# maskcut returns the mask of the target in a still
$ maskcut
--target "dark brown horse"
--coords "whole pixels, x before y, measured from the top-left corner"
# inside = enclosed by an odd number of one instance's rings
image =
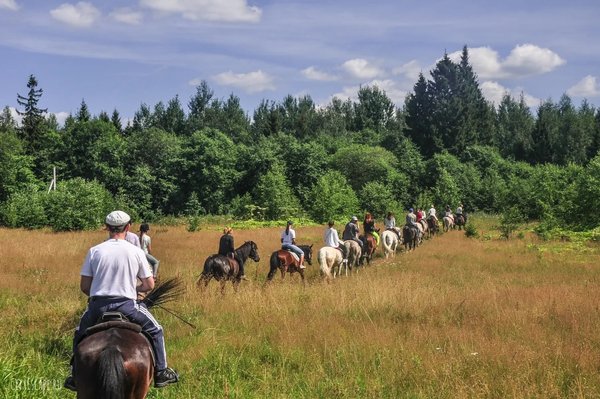
[[[375,238],[372,234],[366,234],[365,238],[361,237],[361,240],[362,238],[364,244],[365,252],[363,255],[363,259],[367,261],[367,265],[369,265],[372,258],[377,247],[377,242]]]
[[[436,220],[433,216],[431,216],[427,218],[427,220],[429,235],[430,238],[434,237],[435,235],[439,230],[439,226]]]
[[[236,258],[245,263],[249,257],[257,263],[260,259],[257,245],[252,241],[247,241],[234,251],[234,258],[221,255],[212,255],[207,258],[204,264],[204,268],[200,276],[197,281],[197,286],[200,288],[203,282],[205,288],[213,277],[221,283],[221,292],[224,293],[225,285],[228,280],[232,281],[235,290],[237,290],[241,277],[239,273],[240,267]]]
[[[140,399],[145,398],[150,388],[154,374],[154,364],[152,348],[150,342],[141,332],[141,326],[120,319],[102,323],[88,329],[87,334],[77,346],[74,354],[73,365],[73,376],[77,390],[77,399]],[[170,279],[156,286],[141,302],[148,308],[161,305],[178,297],[183,293],[182,282],[176,279]]]
[[[462,230],[466,223],[466,219],[464,215],[460,214],[456,215],[455,216],[455,226],[458,227],[458,230]]]
[[[419,233],[417,228],[412,227],[405,225],[403,228],[403,242],[406,251],[412,250],[416,248],[418,243],[418,239]]]
[[[270,258],[270,270],[267,276],[267,282],[272,280],[277,270],[280,269],[282,280],[284,277],[286,272],[291,273],[297,272],[300,274],[303,284],[305,280],[304,269],[300,267],[299,261],[294,257],[290,251],[281,249],[273,252]],[[310,265],[312,265],[312,249],[313,245],[300,245],[298,246],[304,253],[304,260]]]

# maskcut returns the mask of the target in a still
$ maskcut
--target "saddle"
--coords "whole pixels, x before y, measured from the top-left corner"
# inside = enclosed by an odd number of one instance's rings
[[[98,320],[96,324],[86,329],[85,333],[79,342],[81,342],[88,337],[97,333],[113,328],[117,328],[130,330],[142,335],[146,339],[151,351],[153,364],[156,364],[155,357],[155,349],[152,343],[151,337],[150,337],[143,331],[140,325],[129,321],[126,316],[119,312],[104,312]]]

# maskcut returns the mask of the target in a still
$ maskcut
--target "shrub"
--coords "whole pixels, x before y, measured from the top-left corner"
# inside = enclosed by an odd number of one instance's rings
[[[44,207],[44,201],[46,193],[33,186],[24,190],[13,193],[0,209],[0,219],[5,226],[16,228],[18,227],[32,229],[44,227],[48,224],[48,219]]]
[[[339,171],[329,171],[320,178],[312,188],[309,194],[309,213],[314,220],[321,223],[327,222],[329,220],[343,220],[347,219],[349,214],[358,212],[358,200],[354,191],[350,186],[344,176]]]
[[[65,181],[59,183],[56,190],[51,192],[46,196],[45,205],[45,209],[48,220],[48,224],[56,231],[81,230],[86,230],[95,229],[102,225],[105,217],[114,207],[114,202],[110,194],[101,184],[96,181],[89,182],[79,178]]]
[[[473,223],[468,223],[465,227],[465,236],[469,238],[477,238],[479,237],[479,233],[476,227]]]
[[[522,215],[518,208],[513,207],[508,209],[501,215],[500,220],[500,224],[499,228],[501,233],[502,238],[509,239],[514,231],[518,229],[522,222]]]

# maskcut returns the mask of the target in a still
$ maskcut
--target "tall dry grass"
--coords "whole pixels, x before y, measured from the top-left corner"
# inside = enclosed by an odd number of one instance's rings
[[[229,284],[223,297],[214,281],[205,292],[196,289],[195,282],[205,258],[216,251],[220,232],[218,228],[191,233],[180,227],[152,226],[153,250],[161,261],[161,277],[180,275],[187,283],[187,294],[170,307],[198,327],[194,330],[160,309],[154,312],[165,328],[170,365],[180,370],[184,378],[179,385],[151,392],[154,398],[244,397],[253,398],[375,397],[438,398],[519,398],[600,397],[598,338],[600,291],[598,275],[600,251],[594,245],[575,248],[564,243],[541,243],[528,234],[523,240],[473,240],[455,231],[426,242],[414,252],[397,256],[392,262],[380,259],[351,277],[336,279],[331,285],[321,281],[316,262],[308,268],[308,284],[304,287],[296,275],[264,285],[270,252],[278,248],[280,229],[234,230],[237,245],[248,239],[258,243],[261,261],[247,264],[248,281],[235,294]],[[78,291],[79,269],[87,248],[105,238],[105,232],[57,233],[0,229],[0,333],[10,350],[0,353],[0,385],[5,397],[34,397],[14,382],[32,376],[53,381],[63,378],[67,370],[71,332],[86,301]],[[315,243],[315,253],[322,240],[323,227],[297,228],[301,243]],[[35,397],[61,398],[70,395],[65,391],[49,389],[35,392]],[[498,236],[490,220],[479,221],[483,236]]]

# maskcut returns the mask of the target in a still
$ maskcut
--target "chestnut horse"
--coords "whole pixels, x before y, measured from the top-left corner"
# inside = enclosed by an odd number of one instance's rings
[[[435,218],[432,216],[431,216],[427,218],[427,219],[429,235],[430,238],[434,237],[437,232],[439,231],[439,227],[437,222]]]
[[[141,332],[141,326],[124,320],[118,312],[110,315],[117,318],[89,328],[85,337],[77,344],[73,360],[73,376],[77,390],[77,399],[95,399],[99,398],[122,399],[144,399],[148,393],[154,374],[154,358],[150,341]],[[169,279],[155,287],[139,304],[149,309],[175,299],[183,293],[184,289],[180,280],[176,279]]]
[[[372,234],[366,234],[366,235],[363,240],[365,248],[365,252],[363,255],[363,259],[367,260],[367,265],[369,265],[375,251],[377,247],[377,242],[375,238]]]
[[[270,258],[270,270],[267,276],[266,282],[270,282],[279,268],[283,280],[286,272],[292,273],[297,272],[300,274],[303,284],[305,279],[304,273],[304,269],[300,267],[299,262],[290,251],[281,249],[273,252]],[[300,245],[298,246],[304,253],[304,260],[310,265],[312,265],[312,249],[313,245]]]

